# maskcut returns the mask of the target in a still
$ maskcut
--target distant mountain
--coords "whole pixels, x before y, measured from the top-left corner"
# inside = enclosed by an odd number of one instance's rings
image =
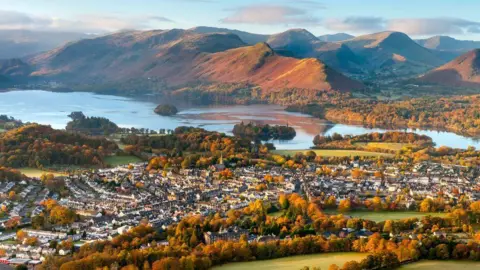
[[[347,45],[355,53],[367,61],[365,67],[371,71],[380,72],[387,72],[397,76],[420,73],[424,72],[432,68],[437,67],[447,62],[430,50],[423,47],[418,44],[405,34],[398,32],[382,32],[373,34],[360,36],[346,41],[339,42],[339,44]]]
[[[418,79],[420,82],[429,83],[447,86],[462,87],[480,87],[480,49],[476,49],[458,57],[452,61],[444,65],[429,72]]]
[[[463,40],[459,40],[448,36],[436,36],[426,39],[416,40],[417,43],[429,49],[435,50],[446,51],[466,52],[471,50],[480,48],[480,41]]]
[[[228,84],[243,83],[260,87],[264,91],[280,91],[284,89],[306,89],[324,91],[336,90],[345,91],[364,87],[361,83],[347,78],[316,59],[299,59],[278,55],[267,43],[260,43],[254,46],[249,46],[236,35],[229,33],[216,33],[200,34],[193,30],[171,29],[173,30],[139,31],[131,31],[75,42],[36,56],[29,58],[29,62],[35,69],[31,76],[54,79],[69,83],[97,85],[132,81],[155,82],[155,88],[174,89],[189,85],[224,83]],[[135,83],[135,87],[141,88],[141,83]]]
[[[24,77],[29,76],[30,72],[32,71],[30,66],[26,63],[19,59],[9,59],[7,60],[0,60],[0,75],[1,75],[8,78],[9,77]]]
[[[270,36],[267,42],[271,47],[278,51],[289,51],[294,55],[298,57],[311,57],[316,47],[324,44],[321,42],[311,33],[304,29],[292,29],[287,31],[277,34]]]
[[[61,32],[47,32],[39,31],[17,30],[0,30],[0,59],[19,58],[50,50],[69,42],[92,37],[92,35],[82,34],[83,33]]]
[[[304,29],[293,29],[281,33],[270,36],[267,42],[274,50],[283,55],[299,58],[317,58],[333,68],[348,73],[358,73],[362,71],[360,66],[364,61],[347,46],[334,43],[321,41],[311,33]]]
[[[339,33],[335,34],[330,34],[319,36],[318,35],[318,39],[321,41],[328,42],[337,42],[346,40],[354,38],[352,35],[344,33]]]
[[[201,27],[197,27],[189,29],[189,31],[196,33],[202,34],[217,33],[230,33],[234,34],[238,36],[246,43],[252,45],[262,42],[265,42],[269,37],[269,35],[256,34],[237,30],[222,28],[199,26]]]

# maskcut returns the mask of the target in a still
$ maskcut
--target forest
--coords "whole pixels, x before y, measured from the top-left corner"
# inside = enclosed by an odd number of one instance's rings
[[[250,138],[253,140],[259,140],[266,141],[274,139],[275,140],[291,140],[296,136],[296,132],[294,128],[287,126],[282,126],[278,125],[272,126],[265,124],[264,125],[260,124],[252,123],[245,124],[242,122],[239,124],[235,124],[232,133],[237,137]]]
[[[43,168],[55,165],[88,165],[103,166],[105,156],[118,150],[118,146],[113,142],[108,141],[104,138],[91,137],[84,135],[71,133],[54,129],[49,126],[35,124],[31,124],[12,130],[0,134],[0,166],[16,168],[25,167]]]
[[[316,117],[324,118],[333,122],[352,124],[360,124],[371,127],[409,128],[427,128],[454,132],[461,135],[476,136],[480,134],[480,95],[472,96],[432,97],[425,97],[394,101],[390,100],[383,101],[372,99],[334,99],[323,101],[319,101],[318,104],[297,105],[288,107],[286,110],[307,113]]]
[[[80,112],[72,112],[69,116],[73,119],[67,123],[66,128],[67,131],[78,132],[89,135],[109,135],[118,131],[119,127],[114,123],[108,119],[103,117],[87,117]]]

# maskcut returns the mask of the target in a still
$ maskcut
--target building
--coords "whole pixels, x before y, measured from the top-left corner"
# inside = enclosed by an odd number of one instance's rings
[[[227,229],[222,230],[217,233],[213,232],[208,232],[204,233],[204,237],[206,244],[211,244],[218,241],[238,241],[242,235],[247,235],[248,237],[248,230],[246,230],[236,227],[232,227]]]

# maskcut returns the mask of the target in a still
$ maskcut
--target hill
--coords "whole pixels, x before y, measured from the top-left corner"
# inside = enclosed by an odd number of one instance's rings
[[[347,45],[356,54],[368,61],[365,66],[368,70],[380,73],[390,73],[397,76],[413,74],[418,74],[432,68],[437,67],[446,62],[431,51],[419,45],[404,33],[396,32],[382,32],[373,34],[360,36],[346,41],[339,42],[339,44]]]
[[[49,126],[31,124],[15,129],[0,134],[0,166],[13,167],[13,168],[24,167],[33,167],[40,168],[58,165],[104,165],[103,157],[108,154],[118,149],[116,144],[103,138],[95,138],[53,129]]]
[[[338,33],[334,34],[330,34],[318,36],[318,39],[325,42],[335,42],[347,40],[354,38],[352,35],[344,33]]]
[[[344,91],[349,91],[355,89],[363,88],[362,84],[354,80],[348,78],[329,67],[319,60],[314,58],[298,59],[290,57],[285,57],[278,54],[266,43],[260,43],[254,46],[238,48],[214,54],[203,56],[197,60],[192,71],[194,77],[205,80],[227,83],[240,82],[245,82],[259,86],[266,92],[278,91],[284,89],[303,89],[329,91],[333,90]]]
[[[241,40],[248,44],[253,45],[261,42],[265,42],[269,37],[269,35],[256,34],[232,29],[201,26],[200,26],[193,28],[189,29],[189,31],[196,33],[202,34],[217,33],[229,33],[234,34],[240,37]]]
[[[186,30],[174,29],[171,30],[133,31],[113,34],[93,39],[82,40],[31,58],[29,62],[37,69],[32,75],[39,76],[55,77],[72,82],[102,83],[124,81],[130,79],[156,79],[168,81],[168,77],[180,71],[191,68],[194,59],[201,53],[213,53],[246,45],[237,35],[221,33],[209,34],[197,34]]]
[[[68,42],[93,37],[90,35],[71,32],[53,32],[40,31],[18,30],[0,30],[0,59],[17,58],[21,58],[45,51],[51,50]]]
[[[452,61],[444,65],[429,72],[418,79],[420,82],[429,83],[447,86],[460,87],[473,87],[477,88],[480,87],[480,48],[469,52],[458,57]]]
[[[31,71],[31,67],[26,63],[19,59],[10,59],[6,60],[0,60],[0,75],[2,75],[6,77],[20,77],[27,76],[29,75]]]
[[[364,63],[363,59],[357,55],[347,46],[340,44],[322,41],[306,30],[304,29],[293,29],[274,35],[270,36],[267,42],[274,50],[283,55],[299,58],[317,58],[333,68],[342,72],[349,73],[361,73],[362,69],[361,65]]]
[[[426,39],[416,40],[417,43],[429,49],[436,50],[446,51],[467,52],[474,49],[480,48],[480,41],[464,40],[460,40],[447,36],[436,36]]]

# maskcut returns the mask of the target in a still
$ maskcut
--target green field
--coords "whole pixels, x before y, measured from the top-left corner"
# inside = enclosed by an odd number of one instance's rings
[[[282,209],[281,211],[271,212],[273,213],[268,213],[268,216],[275,217],[281,217],[284,213],[284,212]]]
[[[307,149],[303,149],[305,150],[276,150],[272,151],[272,153],[282,155],[288,156],[288,155],[292,156],[299,152],[305,153],[309,151],[313,151],[315,152],[317,156],[332,157],[341,157],[358,156],[369,157],[390,156],[394,156],[390,154],[374,152],[355,150],[337,150],[319,149],[313,150]]]
[[[370,220],[377,222],[388,220],[397,220],[409,218],[421,218],[428,215],[441,217],[445,217],[448,213],[428,213],[409,211],[377,211],[379,212],[371,211],[353,211],[351,212],[343,213],[344,215]],[[325,210],[325,213],[330,214],[340,214],[337,210]]]
[[[433,270],[440,269],[457,270],[461,270],[480,269],[480,262],[466,261],[422,261],[414,263],[405,265],[399,268],[403,270]]]
[[[214,270],[241,270],[245,269],[266,270],[274,269],[277,270],[298,270],[305,266],[311,267],[319,267],[322,269],[328,269],[331,264],[336,264],[341,267],[342,267],[345,262],[353,260],[360,261],[368,255],[367,253],[323,253],[325,254],[306,255],[289,257],[271,260],[235,263],[226,264],[221,266],[213,267]]]
[[[360,146],[366,148],[374,148],[388,150],[396,151],[400,151],[403,147],[408,146],[411,144],[399,143],[389,143],[377,142],[373,142],[363,143],[359,142],[354,144],[356,146]]]
[[[45,171],[35,168],[22,168],[18,169],[20,172],[28,177],[35,177],[39,178],[40,177],[44,174],[48,174],[50,173],[54,175],[55,176],[65,176],[65,174],[61,173],[60,173]]]
[[[110,165],[113,166],[127,165],[133,163],[138,163],[143,161],[139,158],[135,156],[110,156],[105,158],[105,162]]]

